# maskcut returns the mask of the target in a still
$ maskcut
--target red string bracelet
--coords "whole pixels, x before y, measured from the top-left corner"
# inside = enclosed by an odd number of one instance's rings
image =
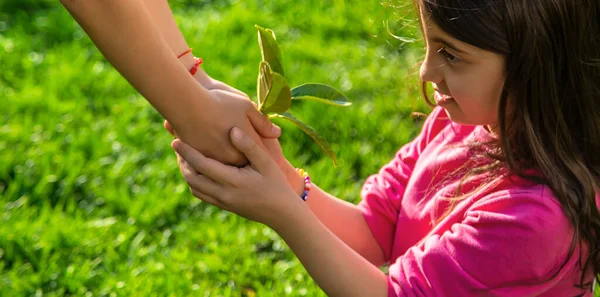
[[[190,48],[189,49],[185,51],[176,57],[178,58],[178,59],[182,57],[191,52],[192,52],[192,50],[194,49]]]
[[[194,75],[197,71],[199,67],[203,62],[202,58],[194,57],[194,64],[190,70],[190,74]]]

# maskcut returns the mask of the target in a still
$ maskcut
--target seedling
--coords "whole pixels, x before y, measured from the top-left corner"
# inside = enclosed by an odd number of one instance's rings
[[[326,140],[312,128],[295,117],[288,111],[294,100],[310,100],[337,106],[347,106],[351,105],[344,95],[332,87],[327,85],[315,83],[307,83],[291,89],[284,73],[282,58],[282,53],[276,40],[275,33],[271,30],[255,25],[258,30],[258,41],[262,57],[259,67],[257,86],[258,109],[270,118],[281,118],[289,121],[298,127],[307,134],[334,163],[337,167],[337,162],[335,154]]]

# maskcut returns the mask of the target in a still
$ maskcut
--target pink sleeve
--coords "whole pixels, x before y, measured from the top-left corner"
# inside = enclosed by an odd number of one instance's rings
[[[552,276],[566,259],[573,233],[572,228],[560,205],[550,197],[521,190],[505,190],[490,195],[475,203],[465,215],[464,220],[453,225],[451,229],[440,235],[432,235],[420,244],[409,249],[389,267],[388,287],[390,297],[436,296],[440,297],[461,296],[465,297],[478,296],[535,296],[551,288],[569,269],[563,269],[557,277],[551,281],[543,283]]]
[[[402,147],[397,153],[394,159],[380,170],[379,173],[371,176],[367,179],[362,189],[362,200],[358,206],[361,210],[369,227],[382,249],[386,261],[390,260],[394,234],[401,202],[405,189],[414,167],[421,153],[431,139],[442,130],[449,121],[443,117],[446,115],[443,109],[438,107],[429,115],[423,126],[421,133],[411,142]]]

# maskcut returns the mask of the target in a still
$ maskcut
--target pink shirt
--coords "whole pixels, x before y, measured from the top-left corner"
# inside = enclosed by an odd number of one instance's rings
[[[592,296],[591,291],[577,288],[581,274],[579,267],[579,245],[557,277],[547,281],[567,258],[573,233],[573,229],[560,205],[547,186],[530,184],[520,179],[496,178],[497,186],[479,188],[483,181],[493,177],[486,174],[478,175],[463,184],[463,190],[474,192],[458,204],[450,215],[437,224],[433,222],[444,213],[449,202],[440,200],[440,197],[452,197],[461,176],[452,178],[452,173],[469,160],[469,148],[460,145],[473,140],[488,140],[490,136],[483,126],[465,126],[451,122],[442,108],[436,108],[428,118],[421,133],[415,140],[401,148],[394,159],[376,174],[368,178],[362,190],[363,199],[359,205],[371,230],[382,249],[386,260],[390,263],[388,281],[389,296],[467,297],[474,296],[536,296],[553,297]],[[592,281],[593,277],[590,272],[585,281]]]

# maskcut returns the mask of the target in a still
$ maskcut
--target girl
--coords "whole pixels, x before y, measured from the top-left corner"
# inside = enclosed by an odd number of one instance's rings
[[[285,240],[320,287],[331,296],[592,296],[592,282],[600,271],[599,251],[600,215],[598,210],[600,183],[600,61],[600,2],[596,0],[418,0],[417,5],[426,46],[426,55],[420,70],[422,81],[432,84],[436,106],[416,139],[401,148],[393,160],[367,180],[362,191],[362,200],[358,207],[331,196],[301,177],[276,149],[263,150],[238,128],[232,128],[230,137],[234,145],[247,156],[252,165],[242,168],[230,167],[206,157],[179,140],[172,144],[179,157],[179,166],[194,195],[206,202],[271,227]],[[377,268],[386,263],[390,263],[388,276]]]

